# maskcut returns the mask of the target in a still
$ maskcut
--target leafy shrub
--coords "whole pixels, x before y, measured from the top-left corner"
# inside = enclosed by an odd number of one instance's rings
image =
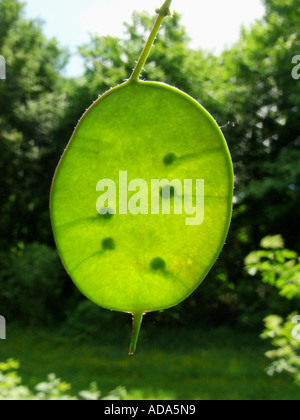
[[[61,295],[63,284],[62,277],[64,274],[56,251],[46,245],[37,243],[33,243],[25,246],[24,248],[1,256],[0,285],[1,294],[0,298],[1,312],[9,321],[18,320],[22,320],[23,324],[28,324],[32,326],[39,326],[57,315],[57,303]]]
[[[62,327],[62,332],[66,335],[70,334],[77,337],[77,339],[96,339],[102,336],[103,332],[107,334],[112,328],[114,321],[119,315],[112,312],[105,310],[88,300],[81,300],[73,310],[68,311],[67,318]]]
[[[266,352],[266,356],[274,362],[268,367],[267,372],[270,376],[272,376],[277,373],[287,372],[293,376],[296,384],[300,385],[300,339],[293,338],[293,331],[296,331],[295,326],[295,321],[297,318],[297,313],[289,315],[286,320],[276,315],[271,315],[265,319],[265,324],[266,328],[261,337],[265,339],[271,339],[272,344],[277,349]]]
[[[263,282],[277,288],[280,296],[296,303],[296,307],[299,308],[300,298],[300,256],[295,252],[284,248],[284,242],[281,236],[266,237],[261,243],[263,249],[252,253],[247,257],[245,263],[249,274],[253,276],[259,273]],[[265,318],[265,329],[262,335],[263,339],[270,339],[275,349],[266,353],[267,357],[274,361],[267,370],[268,375],[273,375],[276,373],[286,372],[293,375],[296,383],[300,386],[300,341],[295,333],[296,329],[296,324],[300,318],[296,312],[289,315],[285,318],[277,315],[271,315]]]
[[[49,374],[46,381],[38,384],[35,386],[33,391],[26,386],[21,384],[22,380],[18,373],[19,366],[19,362],[13,359],[10,359],[5,362],[0,364],[0,400],[102,400],[119,400],[124,398],[126,394],[124,387],[118,387],[107,396],[101,399],[101,393],[98,389],[97,384],[94,382],[90,384],[89,389],[79,392],[78,396],[74,396],[69,393],[71,389],[71,385],[65,382],[63,382],[53,374]]]
[[[300,298],[300,259],[296,252],[284,249],[284,243],[282,238],[279,234],[278,236],[268,237],[262,240],[261,245],[263,250],[252,252],[245,260],[247,270],[250,275],[260,274],[263,282],[272,286],[275,286],[279,291],[280,296],[282,296],[290,300],[296,297]]]

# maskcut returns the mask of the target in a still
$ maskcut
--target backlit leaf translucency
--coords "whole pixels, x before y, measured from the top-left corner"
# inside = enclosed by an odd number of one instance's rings
[[[64,266],[76,285],[86,297],[103,308],[130,313],[134,316],[133,335],[130,353],[134,352],[143,314],[172,307],[184,300],[201,284],[222,250],[228,231],[232,213],[233,175],[232,163],[225,139],[218,125],[208,112],[191,97],[175,88],[161,83],[139,81],[139,74],[149,53],[157,31],[169,9],[171,1],[166,1],[161,10],[142,55],[133,74],[129,80],[105,93],[86,111],[76,128],[55,173],[51,194],[51,221],[57,247]],[[195,204],[195,180],[204,180],[204,218],[201,224],[193,224],[192,216],[185,213],[175,214],[175,200],[186,190],[180,191],[176,185],[185,185],[186,180],[193,180],[194,186],[190,200]],[[152,180],[178,180],[174,187],[160,190],[160,205],[169,198],[171,214],[151,214],[151,186]],[[102,186],[101,181],[110,179],[116,190],[115,201],[110,209],[97,187]],[[140,207],[140,214],[133,214],[127,209]],[[143,187],[129,188],[142,180]],[[126,192],[128,202],[121,201]],[[127,181],[125,191],[123,181]]]

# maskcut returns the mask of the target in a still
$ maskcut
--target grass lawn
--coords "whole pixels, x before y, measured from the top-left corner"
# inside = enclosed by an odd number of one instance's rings
[[[71,383],[73,395],[79,391],[88,387],[89,383],[96,381],[104,396],[121,384],[128,390],[127,399],[214,400],[300,400],[300,389],[294,385],[290,377],[281,375],[271,378],[266,375],[265,370],[269,363],[263,354],[270,347],[253,333],[222,329],[207,331],[194,329],[153,327],[145,322],[136,355],[132,357],[127,356],[129,341],[129,329],[119,334],[114,330],[98,344],[66,338],[54,331],[41,331],[37,332],[8,329],[7,341],[0,341],[0,362],[12,357],[19,360],[21,364],[20,373],[23,379],[23,383],[32,387],[45,379],[48,374],[53,372],[64,381]]]

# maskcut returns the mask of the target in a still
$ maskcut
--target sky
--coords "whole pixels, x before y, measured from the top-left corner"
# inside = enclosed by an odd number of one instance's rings
[[[26,0],[25,14],[28,18],[40,18],[44,23],[44,34],[50,38],[55,37],[61,45],[69,47],[73,55],[66,72],[68,76],[79,76],[82,71],[82,64],[76,53],[76,47],[89,41],[89,33],[122,37],[124,33],[123,21],[129,22],[133,11],[147,11],[155,16],[155,8],[162,6],[163,0]],[[231,45],[238,40],[242,24],[248,27],[256,20],[264,15],[264,7],[261,0],[173,0],[171,10],[179,12],[182,16],[182,23],[186,28],[187,32],[191,39],[190,47],[207,49],[219,53],[227,46]]]

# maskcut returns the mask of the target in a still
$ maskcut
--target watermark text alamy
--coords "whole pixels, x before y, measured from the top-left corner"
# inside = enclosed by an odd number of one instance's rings
[[[4,316],[0,315],[0,340],[5,340],[6,338],[6,320]]]
[[[98,182],[95,190],[102,193],[96,203],[97,212],[101,215],[112,214],[128,215],[126,214],[136,215],[140,214],[147,215],[160,215],[158,214],[169,215],[172,213],[175,215],[186,215],[185,222],[186,226],[197,226],[202,224],[204,220],[204,180],[198,179],[194,180],[190,179],[181,180],[176,178],[170,181],[166,179],[152,179],[149,183],[142,179],[133,179],[128,184],[128,175],[127,171],[119,171],[119,180],[103,179]]]
[[[5,80],[6,78],[6,62],[5,58],[1,55],[0,56],[0,80]]]
[[[292,76],[294,80],[299,80],[300,78],[300,55],[297,55],[292,58],[292,64],[297,64],[293,67],[292,72]]]

